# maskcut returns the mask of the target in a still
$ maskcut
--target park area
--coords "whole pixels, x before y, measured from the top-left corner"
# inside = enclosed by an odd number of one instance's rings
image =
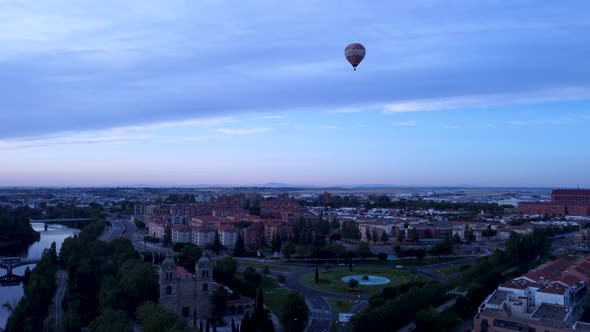
[[[426,278],[420,275],[414,274],[409,271],[403,270],[397,270],[390,268],[360,267],[355,267],[351,273],[347,266],[346,268],[341,268],[329,269],[319,268],[319,279],[317,285],[315,281],[315,272],[313,271],[302,276],[300,280],[301,284],[311,288],[330,292],[346,294],[357,294],[370,295],[380,291],[385,287],[395,287],[409,282],[416,281],[426,280]],[[390,280],[390,283],[379,285],[363,285],[359,284],[356,288],[351,288],[348,283],[341,279],[351,275],[365,275],[382,277]]]

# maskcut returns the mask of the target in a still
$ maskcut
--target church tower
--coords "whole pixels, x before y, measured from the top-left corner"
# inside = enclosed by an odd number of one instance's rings
[[[196,296],[196,307],[197,315],[201,317],[207,317],[210,315],[209,308],[209,298],[213,291],[212,263],[209,257],[204,255],[196,262],[195,273],[196,281],[195,279]]]
[[[159,279],[160,287],[160,303],[166,307],[176,312],[177,310],[177,292],[178,294],[176,275],[176,264],[169,254],[162,263],[160,267]]]

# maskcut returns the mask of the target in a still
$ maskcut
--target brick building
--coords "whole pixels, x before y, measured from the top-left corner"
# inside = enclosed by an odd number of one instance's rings
[[[590,216],[590,190],[584,189],[557,189],[552,191],[550,202],[520,202],[518,208],[519,212],[525,214],[538,214],[561,215],[569,215]]]

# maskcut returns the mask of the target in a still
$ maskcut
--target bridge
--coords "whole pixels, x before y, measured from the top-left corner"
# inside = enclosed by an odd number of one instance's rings
[[[38,263],[40,260],[40,258],[32,258],[10,257],[0,258],[0,268],[7,270],[6,274],[0,277],[0,284],[12,284],[20,282],[23,280],[23,277],[18,275],[13,274],[13,268],[20,266],[34,264]]]

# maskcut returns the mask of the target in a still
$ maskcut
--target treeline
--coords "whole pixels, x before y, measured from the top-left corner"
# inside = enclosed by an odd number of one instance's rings
[[[380,294],[374,296],[369,300],[370,306],[351,319],[351,325],[354,331],[365,331],[369,330],[375,332],[396,330],[416,319],[417,331],[426,331],[432,327],[429,322],[448,323],[442,315],[429,308],[442,304],[448,297],[444,296],[451,290],[457,288],[466,291],[467,297],[460,299],[462,307],[475,309],[483,300],[511,275],[518,275],[526,272],[531,268],[541,263],[548,258],[548,250],[551,244],[546,229],[535,229],[531,234],[523,235],[513,232],[507,242],[505,251],[496,250],[491,256],[483,258],[455,276],[442,283],[431,282],[424,285],[415,285],[404,293],[404,289],[391,290],[387,288]],[[445,328],[448,330],[452,327],[439,325],[439,331]],[[509,276],[507,271],[512,271]]]
[[[21,207],[11,210],[6,208],[0,207],[0,254],[2,254],[3,248],[20,245],[28,245],[28,244],[39,240],[40,236],[38,232],[34,231],[29,222],[29,219],[31,215],[31,209],[27,207]]]
[[[63,321],[64,331],[79,331],[87,327],[93,331],[133,331],[133,320],[142,321],[144,331],[162,331],[157,328],[163,323],[171,329],[174,325],[176,332],[188,329],[185,322],[180,319],[171,319],[176,316],[155,304],[159,297],[159,284],[157,275],[152,264],[142,261],[128,239],[116,239],[109,243],[95,239],[105,228],[104,222],[93,222],[82,229],[78,236],[67,238],[62,245],[60,252],[60,258],[63,268],[67,270],[69,277],[68,287],[62,306],[65,311]],[[167,317],[164,322],[155,322],[154,317]]]
[[[136,310],[141,303],[148,300],[157,301],[159,285],[155,272],[149,263],[139,262],[138,255],[128,240],[118,239],[108,244],[102,241],[90,240],[84,240],[84,236],[65,239],[60,252],[60,258],[69,275],[68,293],[64,299],[64,306],[65,312],[64,323],[65,331],[78,331],[87,326],[91,325],[96,329],[107,328],[98,323],[120,322],[118,324],[126,327],[122,331],[129,331]],[[114,316],[105,319],[104,315]]]
[[[44,330],[44,323],[47,312],[55,291],[55,275],[58,268],[56,246],[53,242],[50,248],[44,250],[40,261],[32,271],[30,275],[30,279],[28,283],[24,288],[24,295],[14,309],[6,324],[6,331],[40,331]]]
[[[57,205],[51,206],[43,204],[40,209],[35,209],[37,213],[35,214],[34,219],[51,219],[74,218],[103,218],[105,217],[102,205],[95,203],[91,203],[86,206],[79,206],[75,204],[70,204],[58,203]]]

